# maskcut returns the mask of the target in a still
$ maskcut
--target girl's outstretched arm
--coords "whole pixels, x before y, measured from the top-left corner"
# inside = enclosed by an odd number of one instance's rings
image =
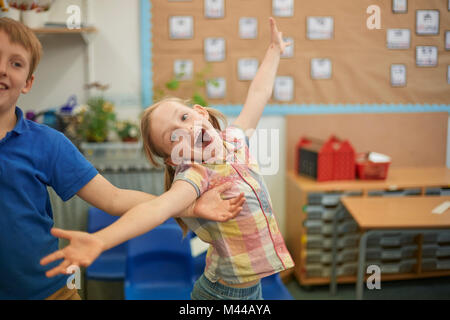
[[[64,274],[67,268],[72,265],[83,266],[88,266],[104,251],[116,246],[121,243],[145,233],[161,224],[166,220],[177,215],[180,212],[184,210],[196,200],[197,194],[195,190],[188,182],[182,181],[176,181],[168,191],[156,198],[138,205],[127,212],[119,219],[109,226],[93,234],[76,231],[69,231],[58,229],[52,229],[52,235],[70,240],[70,244],[64,248],[53,253],[45,257],[41,260],[41,264],[45,265],[57,260],[64,259],[58,266],[46,272],[47,277],[51,277],[61,273]]]
[[[280,59],[280,55],[284,52],[285,47],[289,46],[290,43],[283,42],[282,33],[278,31],[275,20],[272,17],[269,19],[271,28],[271,43],[261,64],[250,86],[248,94],[242,110],[240,114],[233,124],[243,129],[247,136],[250,136],[253,131],[248,129],[255,129],[263,112],[264,108],[271,96],[276,75]]]

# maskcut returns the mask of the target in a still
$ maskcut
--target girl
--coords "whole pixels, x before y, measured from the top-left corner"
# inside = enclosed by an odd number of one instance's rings
[[[155,211],[168,218],[183,210],[209,189],[224,182],[232,182],[233,187],[223,194],[228,198],[240,193],[244,194],[246,201],[240,214],[227,222],[217,222],[196,218],[182,218],[177,220],[185,232],[189,228],[210,245],[207,255],[204,273],[196,282],[191,297],[195,299],[262,299],[260,279],[293,266],[293,262],[287,250],[273,214],[270,198],[256,162],[251,161],[248,146],[249,135],[256,127],[265,105],[270,98],[281,54],[287,45],[278,31],[274,19],[270,18],[272,40],[265,57],[251,85],[242,111],[233,125],[220,132],[220,120],[224,121],[224,117],[217,111],[197,105],[189,107],[181,100],[173,98],[163,100],[148,108],[143,115],[141,127],[145,151],[150,161],[155,164],[157,157],[163,159],[166,166],[165,193],[156,199],[137,206],[130,210],[114,224],[92,235],[80,232],[53,230],[53,235],[71,240],[70,245],[42,259],[43,264],[65,258],[59,267],[52,269],[48,274],[62,272],[70,265],[89,265],[101,252],[148,231],[163,221],[155,221],[155,216],[147,213]]]

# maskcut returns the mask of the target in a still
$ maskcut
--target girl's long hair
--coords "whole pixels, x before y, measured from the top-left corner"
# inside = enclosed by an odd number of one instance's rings
[[[151,115],[155,109],[168,102],[174,102],[182,104],[191,108],[190,102],[182,99],[172,97],[168,97],[161,100],[146,109],[142,115],[141,124],[141,134],[143,141],[143,146],[145,154],[148,159],[153,166],[158,167],[164,166],[165,169],[164,186],[165,191],[169,190],[173,182],[175,172],[175,168],[164,161],[171,156],[165,154],[156,148],[151,138]],[[206,108],[209,115],[209,120],[215,129],[221,131],[221,121],[226,127],[227,123],[226,117],[220,112],[211,108]],[[175,218],[176,221],[182,229],[184,234],[186,235],[188,228],[186,224],[179,218]]]

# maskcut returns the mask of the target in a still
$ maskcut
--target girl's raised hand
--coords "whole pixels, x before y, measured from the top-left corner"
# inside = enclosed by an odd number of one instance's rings
[[[271,30],[271,45],[278,46],[280,50],[280,53],[283,53],[286,47],[290,46],[292,44],[289,42],[285,42],[283,39],[282,32],[279,32],[274,18],[271,17],[269,18]]]
[[[73,265],[87,267],[102,253],[104,246],[103,242],[94,235],[85,232],[73,231],[68,231],[56,228],[52,228],[50,233],[56,237],[70,240],[70,244],[64,248],[56,251],[40,260],[40,265],[46,265],[57,260],[64,259],[58,266],[46,272],[46,277],[52,277],[61,274],[67,274],[67,268]]]

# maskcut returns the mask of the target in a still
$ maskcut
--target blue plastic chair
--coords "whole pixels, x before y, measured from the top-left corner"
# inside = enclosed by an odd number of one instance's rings
[[[270,276],[266,277],[261,280],[262,292],[263,298],[266,300],[293,300],[293,298],[282,282],[280,277],[278,273]]]
[[[125,300],[189,300],[194,282],[194,268],[189,241],[190,237],[183,238],[182,230],[175,224],[169,222],[159,226],[147,233],[139,237],[129,240],[128,245],[128,251],[126,267],[125,288]]]
[[[86,270],[86,278],[88,279],[105,281],[122,280],[126,277],[125,276],[126,256],[127,252],[126,248],[128,243],[123,243],[102,253]],[[110,215],[96,208],[92,207],[88,210],[88,232],[92,233],[104,228],[116,221],[119,217]]]

